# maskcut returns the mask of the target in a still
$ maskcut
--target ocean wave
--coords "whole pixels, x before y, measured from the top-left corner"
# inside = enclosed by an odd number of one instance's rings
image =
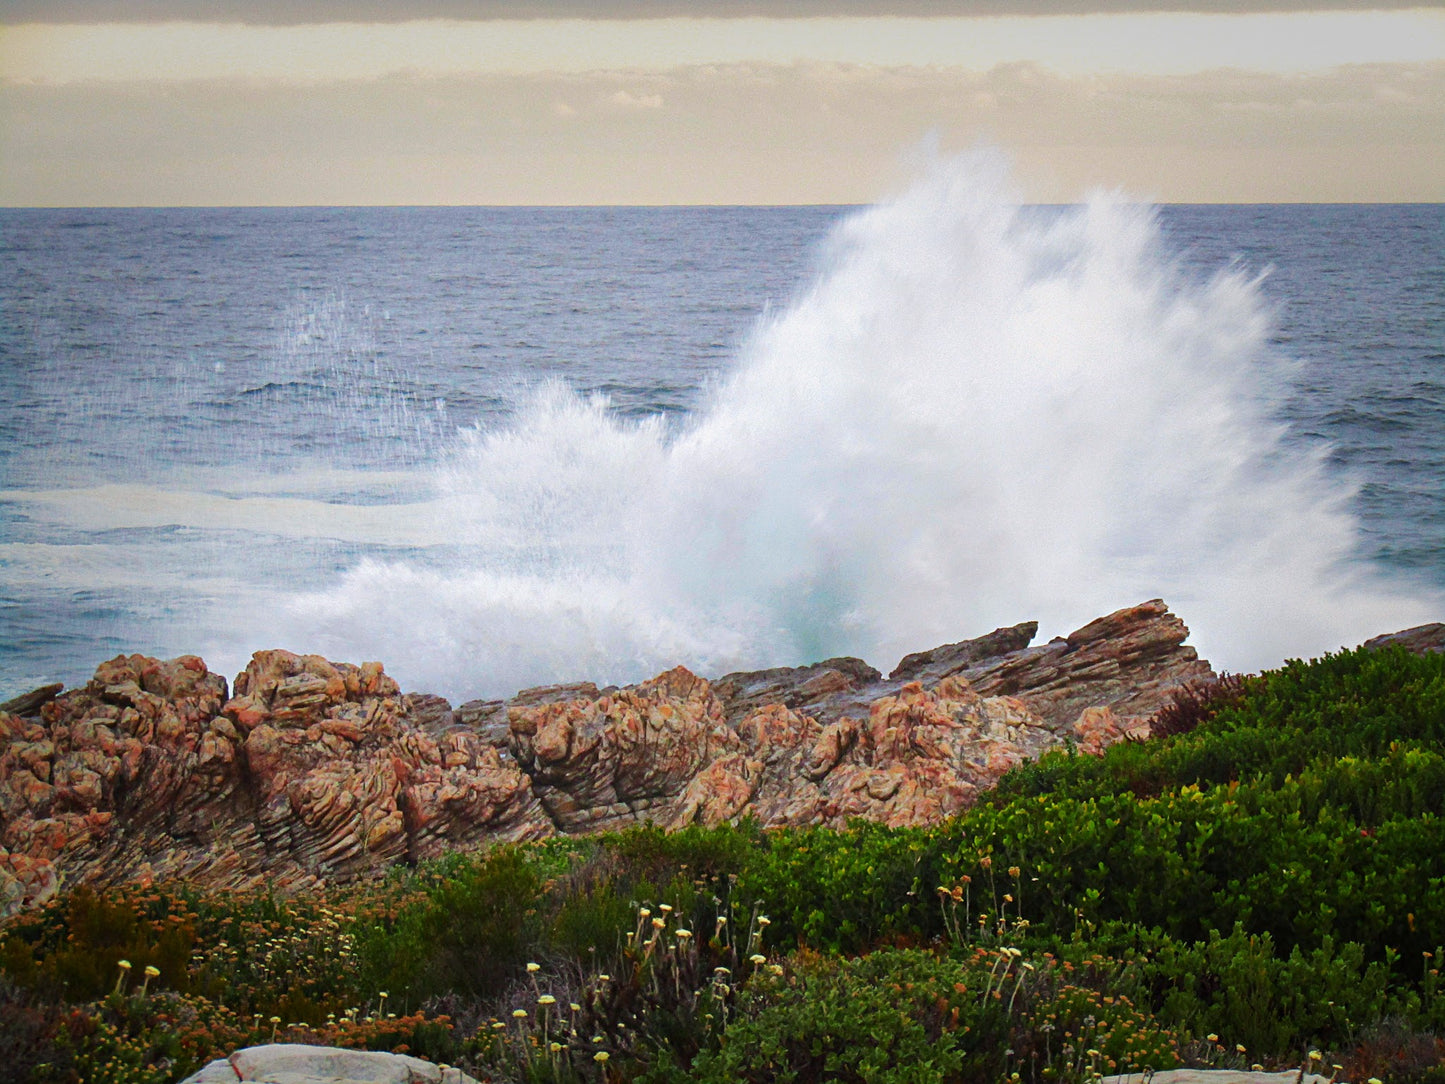
[[[817,278],[756,328],[732,371],[684,425],[617,417],[604,397],[583,398],[554,383],[537,388],[506,427],[467,432],[433,479],[437,530],[456,544],[445,566],[366,560],[335,584],[293,600],[278,623],[287,641],[343,658],[382,657],[407,685],[478,696],[562,679],[633,680],[682,661],[705,673],[855,654],[886,668],[902,653],[1032,617],[1056,634],[1119,606],[1162,595],[1192,624],[1200,650],[1218,665],[1243,671],[1350,644],[1384,630],[1438,617],[1439,599],[1381,580],[1362,562],[1351,480],[1326,471],[1327,448],[1292,445],[1274,414],[1297,364],[1271,344],[1271,316],[1257,278],[1231,266],[1206,279],[1186,272],[1163,238],[1155,209],[1106,193],[1071,208],[1021,208],[1000,159],[981,153],[935,165],[904,194],[844,219],[828,242]]]

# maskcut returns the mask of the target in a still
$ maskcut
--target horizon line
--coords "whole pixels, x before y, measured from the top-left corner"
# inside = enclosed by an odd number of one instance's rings
[[[889,196],[875,200],[840,202],[831,201],[776,203],[705,203],[701,202],[637,203],[610,202],[537,204],[527,203],[317,203],[124,204],[15,204],[0,202],[0,211],[72,211],[255,210],[581,210],[752,209],[859,208],[889,203]],[[1276,206],[1357,207],[1374,206],[1445,206],[1445,200],[1172,200],[1141,198],[1121,200],[1127,203],[1167,206],[1259,207]],[[1016,206],[1037,207],[1062,207],[1081,206],[1086,200],[1068,201],[1017,201]]]

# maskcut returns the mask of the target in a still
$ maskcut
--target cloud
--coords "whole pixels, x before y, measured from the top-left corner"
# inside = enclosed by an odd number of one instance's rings
[[[1357,0],[1059,0],[0,0],[0,24],[39,23],[100,23],[198,21],[260,25],[295,25],[331,22],[400,22],[418,19],[455,19],[460,20],[577,18],[602,20],[674,17],[757,17],[880,16],[939,17],[1025,15],[1072,15],[1102,12],[1227,12],[1360,10]],[[1401,9],[1425,7],[1419,0],[1369,0],[1371,9]]]
[[[1231,67],[1273,72],[1311,71],[1349,63],[1401,63],[1445,60],[1445,11],[1359,12],[1235,15],[1172,14],[982,19],[668,19],[615,22],[581,20],[312,25],[289,28],[190,23],[152,25],[26,26],[0,28],[0,72],[7,81],[49,83],[144,80],[169,81],[237,77],[304,85],[333,80],[372,79],[407,73],[434,76],[606,71],[657,71],[711,64],[822,62],[894,68],[942,67],[984,70],[1005,62],[1036,62],[1066,73],[1097,72],[1177,73]]]
[[[606,101],[612,105],[626,109],[661,109],[664,103],[661,96],[657,94],[650,94],[634,95],[625,90],[618,90],[607,97]]]
[[[870,201],[901,181],[903,155],[926,131],[939,131],[946,150],[987,138],[1013,151],[1029,198],[1063,202],[1098,184],[1174,202],[1445,200],[1445,64],[1357,66],[1301,76],[1223,71],[1186,76],[1065,75],[1034,64],[1001,65],[986,71],[891,69],[810,63],[696,66],[664,73],[586,73],[430,78],[407,76],[303,88],[230,80],[145,84],[0,85],[0,202],[13,205],[352,203],[830,203]],[[559,125],[559,115],[586,101],[587,125]]]

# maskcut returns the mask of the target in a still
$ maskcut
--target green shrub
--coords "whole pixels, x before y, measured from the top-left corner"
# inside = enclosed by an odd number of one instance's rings
[[[137,982],[147,966],[161,971],[150,986],[188,989],[188,965],[196,937],[195,916],[180,895],[147,887],[126,886],[100,891],[83,885],[64,897],[13,924],[0,943],[0,965],[11,979],[25,987],[77,1001],[97,998],[114,988],[121,975],[118,964],[127,961]]]
[[[826,1081],[907,1084],[966,1079],[998,1079],[1005,1075],[1008,1028],[1003,1008],[968,987],[969,974],[962,963],[919,951],[882,950],[854,960],[804,955],[781,977],[762,972],[751,981],[720,1049],[701,1054],[686,1078],[702,1082],[743,1082],[801,1084]],[[961,1039],[971,1032],[975,1041],[966,1048]]]
[[[897,829],[859,820],[843,831],[815,828],[768,832],[736,887],[743,900],[758,901],[772,919],[778,940],[846,952],[858,952],[882,941],[913,944],[943,933],[934,895],[937,880],[926,848],[927,834],[917,829]]]
[[[1213,786],[1260,776],[1276,783],[1322,759],[1381,757],[1395,745],[1440,750],[1445,744],[1445,654],[1415,655],[1397,647],[1386,650],[1355,649],[1308,662],[1290,661],[1285,667],[1245,680],[1240,688],[1203,707],[1196,728],[1163,740],[1115,745],[1099,758],[1053,753],[1002,778],[995,799],[1051,793],[1082,796],[1127,792],[1147,797],[1181,785]]]
[[[542,921],[538,910],[542,880],[520,847],[503,847],[478,860],[453,867],[452,876],[429,886],[424,896],[409,901],[396,915],[358,923],[354,932],[362,982],[378,991],[386,990],[397,1004],[417,1005],[427,998],[453,994],[479,999],[494,997],[517,975],[540,943]]]
[[[654,827],[444,857],[375,881],[287,898],[144,886],[75,890],[0,929],[0,1072],[44,1082],[165,1080],[239,1045],[280,1039],[414,1052],[506,1079],[603,1081],[708,1079],[1073,1081],[1121,1069],[1164,1068],[1182,1054],[1212,1064],[1296,1064],[1306,1045],[1328,1049],[1366,1075],[1430,1081],[1445,1014],[1439,979],[1445,907],[1445,660],[1389,652],[1348,652],[1246,680],[1235,693],[1185,704],[1175,737],[1114,747],[1099,759],[1059,753],[1011,774],[979,806],[944,824],[905,830],[860,821],[844,829],[760,830],[752,823],[668,834]],[[145,967],[160,968],[141,994]]]

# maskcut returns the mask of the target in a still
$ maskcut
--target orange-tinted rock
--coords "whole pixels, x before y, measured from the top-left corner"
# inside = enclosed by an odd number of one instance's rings
[[[713,760],[742,747],[736,733],[724,723],[721,706],[705,681],[680,666],[634,688],[577,697],[534,704],[513,704],[509,710],[513,749],[519,764],[530,776],[543,807],[560,829],[572,831],[643,819],[667,822],[674,813],[673,806],[693,778]]]
[[[474,846],[492,838],[520,838],[550,831],[524,774],[489,749],[490,758],[468,755],[446,767],[437,740],[410,724],[396,684],[377,663],[358,667],[274,650],[257,654],[236,683],[238,696],[227,700],[226,683],[192,655],[169,661],[122,655],[102,665],[89,685],[43,704],[38,721],[0,715],[0,908],[10,910],[37,903],[61,883],[105,882],[124,877],[184,876],[195,883],[223,888],[265,883],[280,889],[375,873],[410,857],[440,853],[436,825],[454,845]],[[425,787],[426,772],[445,775],[449,790],[434,799]],[[417,831],[408,828],[408,811],[416,811]]]
[[[1010,769],[1068,741],[1087,754],[1147,732],[1147,720],[1180,686],[1213,676],[1189,646],[1182,622],[1156,601],[1116,612],[1048,644],[1030,648],[1031,623],[906,657],[888,679],[857,658],[731,675],[710,682],[679,666],[632,688],[602,689],[588,682],[525,690],[509,701],[474,701],[455,709],[439,697],[403,694],[379,663],[348,664],[279,650],[257,652],[228,697],[226,683],[194,655],[164,662],[132,654],[103,663],[87,686],[58,696],[49,688],[11,701],[25,716],[0,711],[0,914],[39,902],[65,884],[174,876],[222,890],[265,884],[282,891],[379,873],[397,862],[430,859],[449,850],[648,821],[671,827],[754,816],[762,825],[842,825],[855,816],[895,825],[927,824],[961,811]]]

